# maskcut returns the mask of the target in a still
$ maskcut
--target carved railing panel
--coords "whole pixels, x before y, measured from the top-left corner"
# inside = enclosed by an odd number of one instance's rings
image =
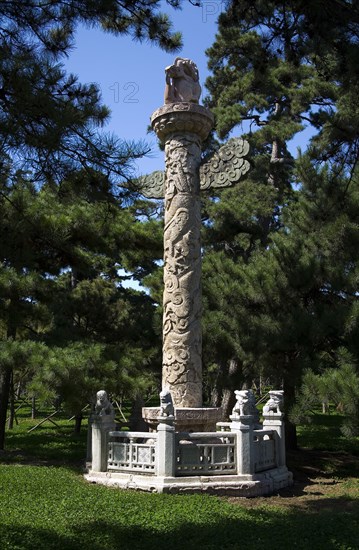
[[[254,436],[253,448],[254,466],[254,471],[257,473],[277,467],[276,438],[277,433],[273,430],[254,430],[253,434]]]
[[[155,468],[157,444],[157,434],[151,434],[144,432],[109,432],[108,457],[108,470],[116,471],[133,472],[155,474]]]
[[[237,469],[236,462],[236,438],[235,434],[226,433],[226,436],[216,436],[215,433],[201,433],[185,434],[183,433],[176,436],[176,476],[213,475],[231,475],[236,474]]]
[[[237,434],[230,432],[209,432],[205,433],[175,433],[175,476],[234,475],[238,474],[236,458]],[[157,456],[157,433],[135,432],[110,432],[108,447],[108,471],[128,472],[154,475],[156,470],[156,460],[165,460],[165,457]],[[254,473],[264,472],[277,467],[277,434],[275,430],[254,430],[252,446]]]

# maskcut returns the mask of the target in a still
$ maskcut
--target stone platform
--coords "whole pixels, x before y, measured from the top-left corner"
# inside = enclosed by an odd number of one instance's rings
[[[216,495],[223,495],[242,497],[254,497],[272,494],[283,488],[290,486],[293,482],[292,473],[288,471],[286,467],[281,467],[258,475],[232,475],[176,477],[142,475],[114,472],[90,472],[84,476],[87,481],[121,489],[172,494],[181,494],[204,493]]]

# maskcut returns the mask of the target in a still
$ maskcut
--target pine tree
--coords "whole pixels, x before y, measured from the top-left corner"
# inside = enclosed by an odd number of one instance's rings
[[[40,342],[52,334],[59,338],[59,324],[54,322],[55,306],[50,296],[59,296],[66,270],[71,273],[71,291],[84,294],[85,279],[90,280],[88,293],[108,294],[106,285],[97,279],[110,277],[112,285],[116,285],[114,271],[126,264],[136,266],[138,276],[150,268],[151,261],[148,253],[142,266],[138,253],[128,253],[145,235],[143,229],[129,227],[136,219],[134,212],[121,220],[128,224],[120,230],[120,220],[114,232],[108,228],[114,209],[120,207],[115,189],[130,177],[132,161],[146,151],[146,145],[127,143],[98,131],[109,117],[109,110],[101,104],[99,90],[95,85],[81,85],[74,76],[66,74],[60,61],[72,45],[78,23],[95,26],[117,35],[129,34],[136,40],[153,42],[168,51],[177,51],[181,42],[180,35],[172,32],[169,18],[159,12],[159,2],[76,1],[43,3],[32,0],[20,3],[9,1],[0,5],[0,88],[1,144],[0,163],[1,253],[0,298],[1,302],[0,327],[7,358],[0,366],[0,450],[4,447],[5,420],[13,369],[16,364],[16,340]],[[69,181],[82,169],[81,177],[87,182],[86,197],[80,204],[75,204],[76,194],[69,192]],[[140,311],[146,305],[132,305],[139,298],[126,296],[124,308]],[[176,8],[181,2],[172,0],[167,3]],[[155,239],[146,235],[147,245]],[[117,253],[118,266],[112,257]]]
[[[327,306],[322,284],[333,285],[335,254],[329,252],[324,270],[318,259],[321,248],[336,241],[338,250],[347,243],[333,236],[340,226],[342,212],[330,199],[330,191],[337,186],[341,208],[349,208],[347,222],[355,243],[356,219],[352,209],[357,181],[354,174],[358,155],[358,109],[355,99],[358,83],[358,9],[350,2],[329,1],[324,4],[319,0],[309,3],[299,1],[271,2],[238,0],[230,2],[219,20],[219,31],[214,45],[208,51],[210,67],[214,75],[206,81],[210,92],[208,104],[216,114],[217,133],[223,139],[244,124],[252,151],[252,171],[245,182],[211,201],[206,232],[205,289],[209,306],[206,324],[211,327],[210,319],[223,306],[220,321],[226,329],[207,332],[206,341],[211,341],[208,356],[215,357],[221,345],[220,336],[228,330],[226,354],[238,363],[233,383],[227,379],[227,385],[245,383],[247,379],[269,371],[274,383],[283,383],[292,401],[305,364],[315,365],[326,338],[336,347],[329,318],[342,318],[349,314],[350,306],[343,312],[339,306],[332,313]],[[309,124],[314,134],[307,152],[300,161],[293,159],[288,150],[288,142],[305,126]],[[355,252],[351,246],[348,251],[352,258],[338,262],[336,269],[343,279],[349,262],[355,262]],[[329,217],[307,209],[312,201],[329,209]],[[317,219],[323,220],[318,238]],[[350,182],[351,199],[344,191]],[[300,219],[302,231],[293,229]]]
[[[144,146],[123,143],[117,139],[98,133],[96,129],[104,124],[109,116],[109,110],[100,103],[100,94],[97,85],[81,85],[73,75],[67,75],[59,62],[73,44],[75,29],[79,23],[96,26],[115,34],[131,34],[135,40],[149,40],[169,51],[175,51],[180,45],[179,33],[172,34],[168,17],[158,12],[159,2],[105,2],[52,2],[48,3],[29,1],[22,4],[22,10],[18,9],[17,2],[4,2],[0,8],[0,14],[2,33],[0,38],[1,62],[1,86],[0,90],[2,123],[1,132],[3,162],[10,158],[13,167],[32,170],[38,180],[47,180],[49,175],[61,182],[69,170],[91,167],[111,173],[122,178],[128,175],[129,160],[144,153]]]
[[[9,189],[3,204],[0,232],[5,243],[0,284],[1,309],[5,338],[26,343],[30,340],[57,350],[47,364],[45,360],[39,362],[36,374],[36,387],[47,385],[39,394],[61,396],[65,406],[78,407],[70,412],[77,415],[88,401],[90,388],[93,395],[100,380],[111,389],[129,398],[136,398],[136,392],[151,385],[154,373],[158,370],[159,341],[152,331],[153,302],[146,294],[123,288],[119,271],[122,267],[130,268],[137,278],[149,270],[160,250],[158,222],[149,222],[146,231],[138,218],[142,206],[134,201],[131,208],[124,208],[121,199],[113,196],[108,179],[101,174],[79,173],[57,187],[45,185],[38,189],[26,179]],[[21,375],[21,370],[14,362],[10,370]],[[108,384],[109,372],[113,372],[115,382]],[[88,348],[93,350],[93,363],[89,362]],[[14,327],[12,335],[5,331],[6,326]],[[78,385],[70,388],[70,380]]]

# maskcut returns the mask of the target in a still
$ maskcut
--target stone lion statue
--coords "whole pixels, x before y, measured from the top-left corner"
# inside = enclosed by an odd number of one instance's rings
[[[173,65],[168,66],[165,70],[166,78],[165,94],[164,96],[165,104],[186,102],[193,103],[198,103],[200,98],[201,90],[199,82],[199,75],[197,67],[195,63],[189,59],[185,58],[177,57]]]
[[[105,390],[101,390],[97,392],[96,397],[96,414],[100,416],[110,415],[114,415],[114,411],[113,407],[108,398],[107,393]]]
[[[281,409],[283,404],[283,394],[284,394],[283,390],[273,390],[268,392],[270,397],[266,404],[264,405],[263,410],[263,414],[266,415],[271,412],[274,413],[282,413]]]
[[[174,408],[171,394],[169,390],[164,389],[160,393],[160,409],[159,416],[162,417],[170,417],[174,416]]]
[[[245,416],[251,414],[251,405],[252,407],[250,392],[249,390],[235,390],[236,402],[232,412],[233,416]]]

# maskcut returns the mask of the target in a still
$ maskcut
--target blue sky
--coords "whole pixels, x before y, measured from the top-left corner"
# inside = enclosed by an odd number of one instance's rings
[[[156,147],[156,137],[146,134],[151,114],[163,104],[163,97],[165,80],[164,75],[164,68],[173,62],[176,55],[192,58],[198,66],[202,88],[208,74],[205,50],[212,45],[217,29],[216,22],[222,6],[221,0],[204,0],[201,7],[192,6],[189,2],[184,2],[182,10],[175,10],[164,3],[164,11],[168,13],[174,25],[174,29],[182,32],[184,47],[178,54],[169,54],[150,44],[134,42],[130,37],[124,36],[115,37],[100,30],[79,27],[76,37],[76,44],[65,64],[68,71],[77,75],[82,83],[96,82],[102,91],[102,100],[111,110],[111,120],[105,129],[127,140],[147,140],[152,146],[151,158],[140,159],[137,163],[138,174],[142,174],[165,168],[163,153]]]
[[[165,81],[164,68],[173,62],[176,55],[192,58],[198,66],[202,88],[202,98],[206,93],[204,82],[209,74],[205,50],[213,44],[217,30],[217,19],[225,4],[220,0],[202,0],[201,7],[196,7],[184,0],[182,10],[175,10],[164,2],[162,11],[169,15],[173,23],[174,29],[182,32],[184,45],[182,50],[176,54],[168,54],[152,44],[135,42],[128,36],[115,36],[96,29],[79,27],[76,37],[76,44],[65,64],[68,71],[77,75],[82,83],[96,82],[102,91],[102,100],[111,110],[111,119],[105,129],[127,140],[146,140],[152,148],[150,155],[136,161],[137,175],[145,174],[164,169],[164,154],[158,149],[155,136],[146,134],[151,114],[162,105]],[[298,146],[304,145],[312,134],[310,126],[294,138],[288,145],[294,156]],[[240,135],[240,128],[237,128],[234,135]]]
[[[127,140],[147,140],[152,147],[151,156],[140,159],[136,162],[138,175],[164,169],[164,153],[158,149],[155,136],[146,134],[151,114],[162,105],[165,81],[164,68],[173,62],[176,55],[192,58],[198,66],[202,88],[202,96],[207,94],[203,83],[209,74],[205,50],[213,44],[217,30],[217,18],[224,6],[221,0],[202,0],[202,7],[194,7],[189,2],[184,2],[182,10],[174,10],[164,3],[164,12],[168,13],[174,25],[174,30],[182,31],[184,47],[178,54],[169,54],[150,44],[134,42],[130,37],[124,36],[115,37],[100,30],[80,27],[77,33],[75,46],[65,64],[68,71],[77,75],[82,83],[96,82],[100,88],[103,102],[111,109],[112,115],[106,129]],[[311,134],[309,129],[293,142],[292,152]],[[124,286],[139,286],[128,281]]]

